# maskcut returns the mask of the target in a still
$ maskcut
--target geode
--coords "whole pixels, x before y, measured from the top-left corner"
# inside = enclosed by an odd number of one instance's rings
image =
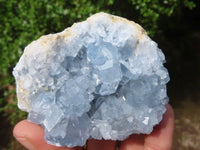
[[[90,17],[85,21],[76,24],[60,33],[43,36],[26,47],[22,56],[13,71],[16,80],[18,103],[18,107],[28,113],[28,120],[41,125],[45,130],[45,137],[46,142],[57,146],[66,146],[70,147],[79,146],[83,146],[88,138],[101,139],[123,140],[132,134],[150,134],[154,126],[162,120],[162,116],[166,109],[165,106],[168,102],[168,98],[166,92],[166,84],[169,80],[168,70],[162,65],[165,61],[164,55],[155,42],[150,39],[142,27],[135,23],[122,18],[104,13],[99,13]]]

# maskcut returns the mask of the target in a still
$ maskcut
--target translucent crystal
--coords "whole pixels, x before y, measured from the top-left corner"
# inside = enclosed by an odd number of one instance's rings
[[[85,21],[76,24],[60,33],[46,35],[28,45],[13,72],[16,80],[18,103],[19,108],[29,113],[28,120],[41,125],[45,130],[45,140],[49,143],[58,146],[66,146],[71,147],[84,145],[88,138],[102,139],[123,140],[133,133],[142,133],[149,134],[152,130],[154,126],[160,122],[165,111],[165,106],[168,102],[168,98],[166,92],[166,84],[169,80],[167,69],[162,65],[165,61],[164,55],[155,42],[150,39],[139,25],[131,21],[115,16],[104,13],[99,13],[92,16]]]

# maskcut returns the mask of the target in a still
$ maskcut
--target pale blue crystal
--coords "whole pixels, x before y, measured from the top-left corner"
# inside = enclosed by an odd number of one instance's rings
[[[123,140],[133,133],[139,134],[142,133],[148,134],[152,131],[154,126],[162,120],[162,116],[166,109],[165,106],[168,102],[168,98],[166,92],[166,84],[169,80],[169,76],[167,70],[163,65],[165,58],[162,52],[157,46],[157,44],[150,39],[139,25],[120,18],[103,13],[99,13],[91,17],[86,21],[76,24],[62,32],[57,34],[51,34],[43,37],[27,46],[24,53],[20,59],[13,72],[17,85],[18,107],[29,113],[28,120],[41,125],[45,130],[45,140],[49,143],[58,146],[66,146],[70,147],[79,146],[83,146],[88,138],[102,139]]]

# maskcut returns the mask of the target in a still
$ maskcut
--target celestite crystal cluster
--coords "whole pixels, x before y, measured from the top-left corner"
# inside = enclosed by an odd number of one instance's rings
[[[162,120],[162,116],[166,109],[165,106],[168,102],[168,98],[166,94],[166,84],[169,80],[168,72],[163,65],[165,58],[162,52],[157,46],[157,44],[148,37],[142,27],[135,23],[122,18],[104,13],[99,13],[90,17],[85,21],[76,24],[60,33],[43,36],[26,47],[22,56],[14,69],[13,73],[16,79],[18,103],[19,108],[29,113],[28,120],[41,125],[45,130],[45,140],[49,143],[58,146],[66,146],[71,147],[84,145],[89,138],[102,139],[123,140],[133,133],[144,133],[148,134],[152,131],[153,127]]]

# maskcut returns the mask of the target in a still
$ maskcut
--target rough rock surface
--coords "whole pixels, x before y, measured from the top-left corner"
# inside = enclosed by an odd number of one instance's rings
[[[134,133],[144,133],[149,134],[152,130],[154,125],[158,124],[162,120],[162,116],[165,111],[165,106],[168,102],[168,98],[166,94],[166,84],[169,80],[168,72],[163,65],[165,58],[162,52],[157,46],[157,44],[148,37],[142,27],[135,23],[122,18],[104,13],[99,13],[90,17],[85,21],[76,24],[60,33],[43,36],[26,47],[23,54],[13,72],[16,80],[18,103],[19,108],[29,113],[28,118],[31,121],[44,127],[45,131],[45,140],[49,143],[58,146],[66,146],[71,147],[84,145],[88,138],[122,140]]]

